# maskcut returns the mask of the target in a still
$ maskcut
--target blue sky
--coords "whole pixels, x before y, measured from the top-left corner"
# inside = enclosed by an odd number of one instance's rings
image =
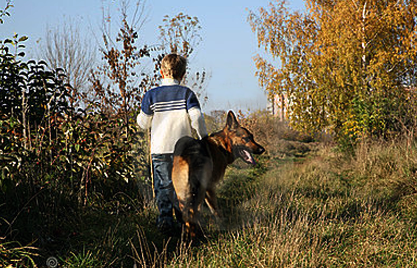
[[[267,7],[269,0],[213,0],[209,1],[191,0],[179,0],[175,1],[163,0],[149,0],[145,2],[147,18],[139,34],[144,43],[157,43],[158,26],[162,24],[163,17],[168,14],[171,18],[181,12],[198,18],[202,27],[201,35],[203,39],[190,61],[190,69],[206,69],[211,76],[206,89],[208,101],[204,108],[205,112],[216,109],[228,110],[233,109],[251,110],[264,109],[267,103],[265,94],[259,86],[255,73],[253,58],[256,54],[262,52],[257,46],[256,36],[251,30],[247,20],[249,10],[256,11],[261,7]],[[14,6],[11,10],[11,17],[6,19],[4,24],[0,26],[0,39],[9,38],[16,32],[20,35],[26,35],[30,38],[26,43],[29,54],[34,53],[33,48],[37,45],[36,41],[44,37],[46,28],[62,22],[66,17],[80,22],[87,36],[93,35],[98,29],[101,23],[103,0],[13,0]],[[293,10],[304,10],[304,0],[292,0],[287,2]],[[116,8],[119,1],[108,0],[103,4]],[[6,0],[0,0],[0,7],[4,8]],[[96,41],[92,39],[92,45],[97,46]],[[132,4],[137,1],[130,0]]]

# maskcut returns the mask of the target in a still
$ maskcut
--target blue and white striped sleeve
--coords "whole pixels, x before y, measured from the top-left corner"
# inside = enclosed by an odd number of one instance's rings
[[[197,98],[195,94],[190,89],[190,92],[187,99],[187,108],[191,121],[191,125],[193,129],[195,129],[200,139],[208,135],[206,128],[204,117],[201,111],[200,105]]]
[[[153,116],[153,112],[151,108],[151,96],[150,92],[147,92],[144,97],[142,101],[141,107],[141,111],[139,115],[137,117],[137,122],[139,126],[143,129],[149,129],[151,126]]]

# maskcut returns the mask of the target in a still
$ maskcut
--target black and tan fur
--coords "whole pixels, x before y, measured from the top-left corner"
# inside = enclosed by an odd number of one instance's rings
[[[172,173],[172,180],[178,198],[182,219],[185,223],[187,232],[191,237],[195,237],[195,227],[197,223],[201,205],[205,200],[211,211],[217,218],[219,214],[215,190],[216,185],[223,177],[227,166],[239,157],[249,164],[256,164],[251,154],[261,154],[266,150],[254,141],[253,136],[248,130],[240,126],[233,112],[229,111],[226,124],[223,130],[213,134],[200,140],[197,140],[190,137],[182,137],[176,144],[174,154],[174,159]]]

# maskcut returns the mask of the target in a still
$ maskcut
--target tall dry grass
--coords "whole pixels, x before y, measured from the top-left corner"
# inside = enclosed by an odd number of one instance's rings
[[[274,118],[242,118],[242,124],[253,131],[257,140],[267,148],[267,153],[258,158],[258,166],[249,167],[239,160],[228,168],[225,179],[218,187],[219,204],[224,214],[223,221],[216,222],[207,210],[203,209],[202,225],[204,229],[204,238],[192,244],[186,243],[181,236],[165,237],[157,231],[154,225],[157,212],[151,200],[146,200],[144,208],[133,213],[107,214],[98,209],[94,213],[86,211],[86,216],[73,221],[83,231],[70,242],[76,244],[70,254],[59,256],[60,263],[72,267],[125,267],[417,267],[417,261],[417,193],[417,145],[411,136],[389,141],[367,141],[359,144],[352,155],[341,152],[330,145],[302,139],[300,134],[295,133],[281,125],[277,126]],[[78,250],[81,243],[86,250]],[[284,132],[274,136],[274,131]],[[292,135],[283,135],[286,131]]]
[[[330,147],[322,147],[311,157],[302,161],[279,161],[270,155],[265,162],[269,167],[261,176],[252,195],[238,203],[234,204],[232,217],[238,218],[241,223],[221,232],[215,227],[208,235],[206,243],[202,243],[199,247],[190,247],[178,246],[179,250],[164,262],[154,267],[415,267],[417,263],[416,205],[417,201],[415,180],[417,159],[417,146],[407,139],[387,142],[363,142],[356,150],[354,156],[348,156]],[[225,180],[233,179],[233,171]]]

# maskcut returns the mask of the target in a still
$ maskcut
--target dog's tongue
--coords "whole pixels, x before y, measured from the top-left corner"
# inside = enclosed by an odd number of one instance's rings
[[[255,159],[253,157],[248,151],[244,150],[242,150],[242,157],[244,161],[250,164],[255,165],[256,163]]]

